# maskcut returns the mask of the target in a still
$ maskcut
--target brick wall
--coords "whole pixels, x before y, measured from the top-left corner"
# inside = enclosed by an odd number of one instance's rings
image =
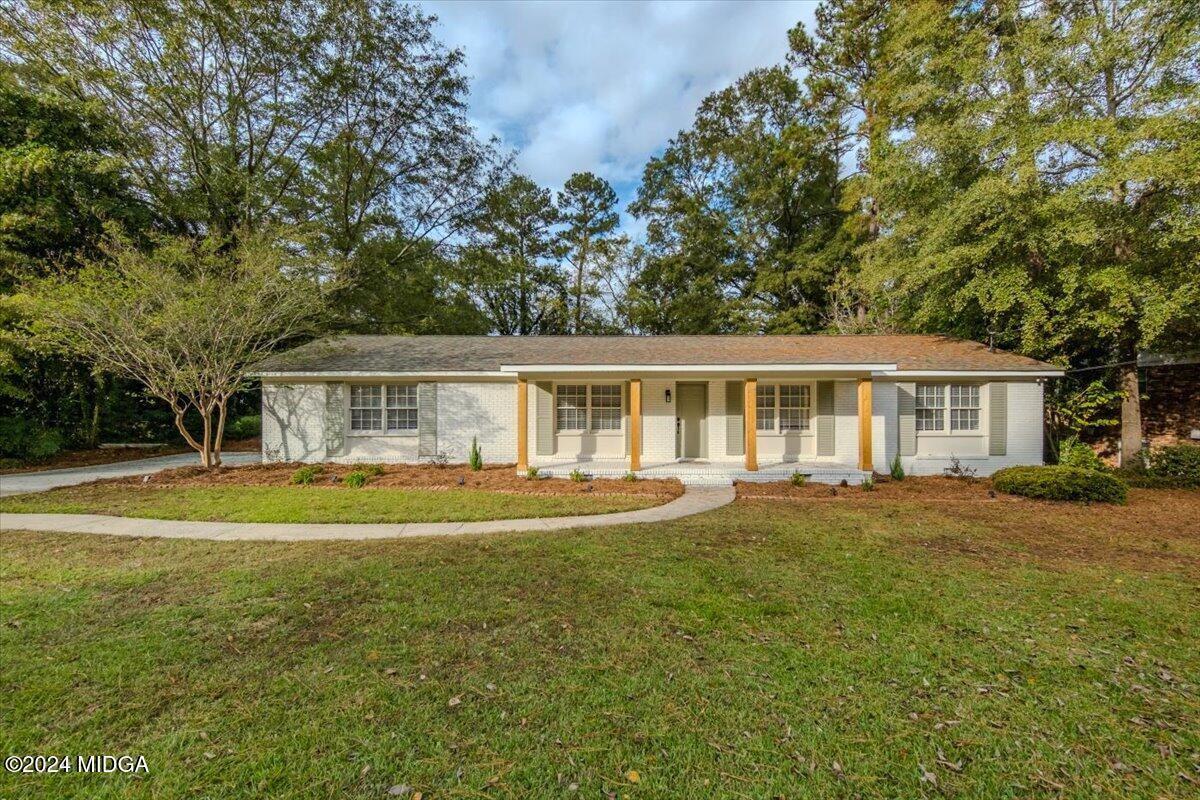
[[[1142,389],[1145,399],[1142,406],[1144,434],[1154,447],[1189,441],[1191,429],[1200,428],[1200,364],[1152,367],[1145,370]]]

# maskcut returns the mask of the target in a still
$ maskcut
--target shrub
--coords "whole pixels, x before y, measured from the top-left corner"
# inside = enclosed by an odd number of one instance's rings
[[[380,464],[370,464],[366,465],[360,466],[359,470],[365,473],[369,477],[375,477],[383,475],[386,469]]]
[[[1182,443],[1161,448],[1150,453],[1149,460],[1148,474],[1153,478],[1172,481],[1175,485],[1187,487],[1200,487],[1200,445],[1186,444]]]
[[[237,418],[228,426],[227,431],[230,438],[235,439],[247,439],[256,437],[261,434],[261,415],[253,414],[251,415],[244,415]]]
[[[802,487],[806,485],[808,479],[807,475],[798,471],[794,471],[790,477],[790,481],[793,486]]]
[[[889,473],[892,479],[899,481],[904,480],[906,474],[901,463],[900,454],[897,452],[891,463]]]
[[[298,469],[291,475],[291,483],[297,485],[310,485],[324,470],[323,466],[318,464],[305,466]]]
[[[576,468],[569,473],[570,480],[578,483],[586,481],[587,477],[580,469]]]
[[[978,469],[964,465],[957,456],[951,454],[950,461],[950,466],[946,467],[944,471],[946,476],[962,479],[969,479],[975,477]]]
[[[864,491],[873,491],[875,488],[875,481],[873,476],[869,475],[864,477],[861,483],[861,489]]]
[[[539,468],[535,466],[531,466],[527,468],[525,477],[529,480],[534,480],[538,479],[539,475]]]
[[[1127,499],[1127,487],[1122,481],[1109,473],[1058,465],[1054,466],[1034,466],[1012,467],[995,472],[992,479],[995,489],[1006,493],[1041,499],[1115,503],[1124,505]]]
[[[45,428],[19,417],[0,417],[0,455],[24,461],[36,461],[50,458],[61,450],[63,443],[63,437],[57,430]]]
[[[1062,442],[1059,451],[1059,465],[1097,471],[1106,471],[1106,466],[1092,448],[1075,437],[1070,437]]]
[[[469,453],[468,462],[472,471],[481,471],[483,466],[483,461],[480,448],[477,441],[477,437],[473,437]]]
[[[636,473],[632,471],[628,471],[623,475],[622,480],[629,482],[635,482],[639,480],[639,479]]]
[[[367,484],[369,478],[366,472],[361,470],[356,470],[349,473],[344,477],[343,482],[348,486],[352,488],[361,488]]]

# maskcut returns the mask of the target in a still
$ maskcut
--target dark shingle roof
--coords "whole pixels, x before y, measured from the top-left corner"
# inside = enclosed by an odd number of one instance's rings
[[[344,336],[325,338],[269,357],[257,365],[255,372],[262,374],[450,372],[499,371],[502,365],[694,365],[719,367],[723,365],[856,364],[896,364],[900,370],[969,370],[1036,371],[1058,369],[1050,364],[999,350],[992,351],[978,342],[935,335],[841,335],[767,336],[714,335],[710,336]]]

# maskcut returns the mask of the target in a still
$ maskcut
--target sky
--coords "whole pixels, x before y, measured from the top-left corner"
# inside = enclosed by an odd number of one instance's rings
[[[439,18],[438,35],[446,45],[463,49],[471,83],[470,114],[482,134],[498,136],[507,148],[517,151],[517,168],[543,186],[558,190],[573,172],[590,171],[609,181],[619,195],[624,229],[637,237],[642,228],[624,210],[634,197],[644,163],[660,152],[679,131],[690,127],[699,102],[708,94],[725,87],[753,68],[781,63],[787,51],[787,31],[801,20],[811,28],[816,3],[792,0],[771,2],[523,2],[423,1],[422,7]]]

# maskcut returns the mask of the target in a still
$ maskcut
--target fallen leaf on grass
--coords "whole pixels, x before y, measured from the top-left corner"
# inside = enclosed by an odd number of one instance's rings
[[[637,784],[640,780],[640,774],[635,770],[629,770],[626,774],[626,779],[631,783]]]
[[[448,707],[455,707],[461,704],[462,701],[461,696],[456,696],[451,698],[448,702]]]

